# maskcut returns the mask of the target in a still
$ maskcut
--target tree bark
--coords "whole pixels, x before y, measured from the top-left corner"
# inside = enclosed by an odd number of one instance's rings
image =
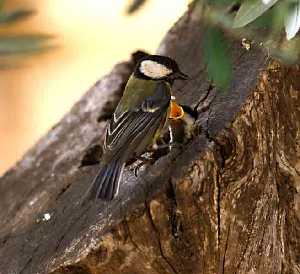
[[[133,60],[116,65],[112,72],[95,84],[60,122],[27,153],[20,162],[0,179],[0,274],[50,273],[55,274],[72,273],[93,274],[98,273],[147,274],[270,273],[300,273],[300,130],[300,66],[288,67],[272,59],[255,42],[248,51],[242,47],[240,42],[229,37],[233,68],[233,79],[228,92],[217,92],[208,79],[202,57],[203,33],[205,29],[196,5],[191,5],[188,11],[167,34],[157,52],[176,58],[183,71],[193,77],[186,83],[177,83],[173,89],[178,101],[193,108],[197,106],[199,117],[196,123],[201,132],[182,148],[176,148],[139,173],[137,177],[127,168],[122,180],[119,196],[111,202],[101,202],[79,205],[83,195],[98,169],[98,165],[85,165],[94,162],[101,156],[101,146],[106,123],[111,116],[134,65]]]

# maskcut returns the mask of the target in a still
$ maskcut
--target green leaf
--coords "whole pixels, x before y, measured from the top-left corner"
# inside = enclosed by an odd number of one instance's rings
[[[126,12],[128,13],[126,14],[132,14],[139,10],[146,2],[146,0],[132,0],[128,7]]]
[[[281,1],[283,2],[278,2],[278,4],[271,10],[274,10],[273,15],[272,22],[272,26],[271,28],[273,33],[276,35],[276,34],[280,36],[280,34],[283,28],[284,24],[284,20],[285,16],[288,11],[288,9],[289,3],[287,2]]]
[[[298,2],[292,3],[292,4],[287,13],[286,16],[284,24],[285,25],[286,35],[287,40],[290,40],[295,37],[300,28],[300,0],[296,1]]]
[[[11,12],[3,13],[5,12],[0,12],[0,24],[5,24],[14,23],[20,20],[27,18],[31,16],[35,13],[33,10],[25,9],[19,9],[21,10],[16,10]]]
[[[204,44],[204,59],[207,66],[207,70],[209,77],[218,88],[224,90],[228,89],[232,76],[232,68],[231,61],[227,53],[228,46],[221,31],[214,27],[210,27],[205,31]]]
[[[265,5],[262,0],[247,0],[245,1],[244,1],[237,13],[234,20],[233,27],[236,28],[243,27],[253,21],[265,12],[275,4],[278,0],[273,0],[265,1]]]
[[[41,50],[47,49],[51,47],[53,47],[53,45],[51,46],[49,42],[53,37],[49,35],[33,34],[29,34],[31,35],[16,35],[12,36],[4,35],[0,36],[0,55],[19,54],[24,53],[28,53]]]
[[[231,5],[235,3],[231,0],[207,0],[207,3],[215,5],[223,5],[227,4],[225,5]]]

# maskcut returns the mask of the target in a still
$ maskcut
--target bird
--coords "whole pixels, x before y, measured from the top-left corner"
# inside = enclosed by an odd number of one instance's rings
[[[121,178],[126,162],[133,158],[142,155],[148,147],[152,145],[159,136],[160,132],[165,125],[170,112],[171,94],[171,89],[172,85],[175,80],[187,80],[188,76],[180,70],[176,61],[170,57],[159,55],[146,55],[138,61],[132,74],[127,82],[121,99],[118,104],[106,129],[102,156],[98,173],[94,178],[88,191],[91,199],[112,201],[118,194]]]
[[[193,108],[187,105],[178,104],[174,96],[171,100],[171,110],[169,116],[169,131],[170,143],[177,144],[185,144],[196,135],[199,134],[200,128],[195,124],[198,117],[197,105]]]

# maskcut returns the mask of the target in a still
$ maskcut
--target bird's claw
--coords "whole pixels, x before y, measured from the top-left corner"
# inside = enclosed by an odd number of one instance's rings
[[[139,171],[140,168],[147,164],[152,164],[155,159],[148,155],[149,156],[140,156],[136,157],[136,160],[139,160],[140,162],[136,164],[135,165],[131,170],[133,171],[135,176],[137,177],[137,175]]]

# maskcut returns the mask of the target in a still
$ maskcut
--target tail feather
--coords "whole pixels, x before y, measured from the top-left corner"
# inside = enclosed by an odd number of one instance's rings
[[[115,160],[104,166],[103,165],[98,174],[95,178],[92,184],[91,192],[90,193],[90,197],[93,198],[107,200],[112,200],[117,194],[119,189],[119,185],[122,173],[124,167],[124,163],[123,163],[118,160]]]

